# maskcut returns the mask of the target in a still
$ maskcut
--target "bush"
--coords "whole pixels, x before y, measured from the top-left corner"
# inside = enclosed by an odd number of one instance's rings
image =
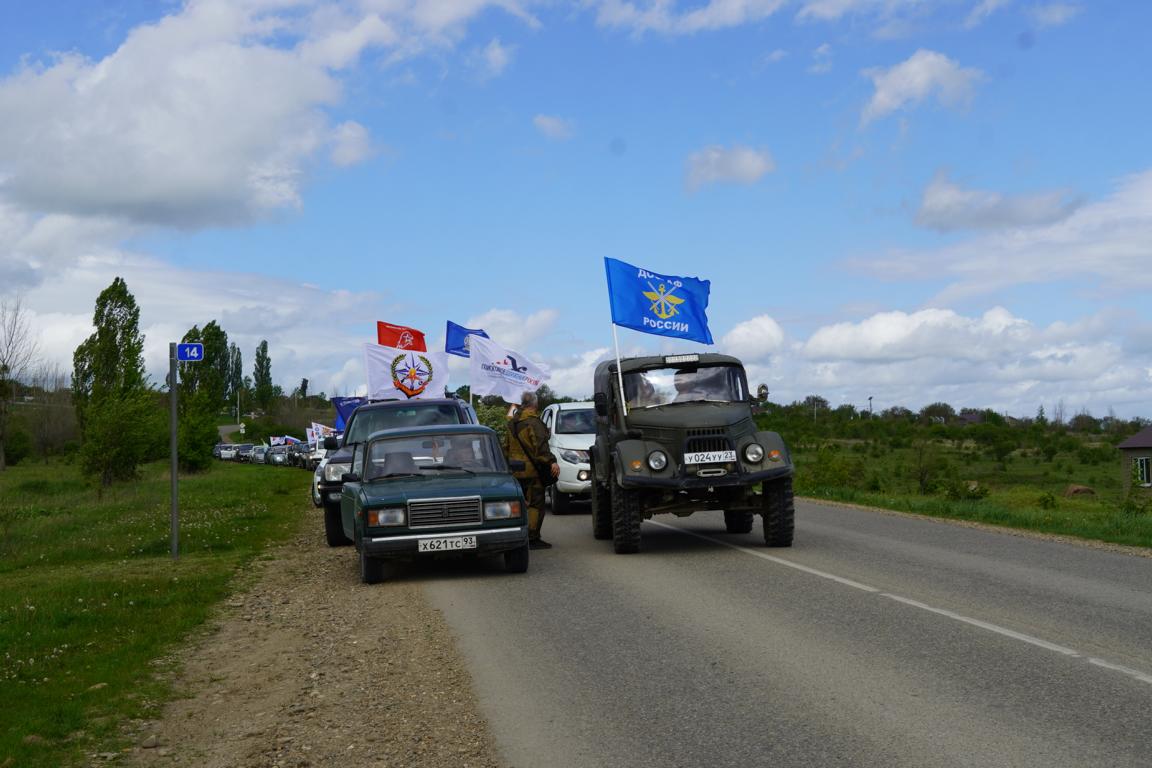
[[[32,439],[23,429],[11,429],[6,438],[4,446],[4,452],[6,465],[13,466],[29,456],[32,451]]]
[[[98,404],[90,404],[88,413],[84,444],[81,449],[81,466],[84,474],[98,479],[103,487],[111,485],[114,481],[135,479],[140,464],[150,459],[164,443],[163,417],[147,392],[118,398],[110,398]]]
[[[1040,496],[1037,501],[1037,505],[1042,509],[1048,510],[1052,510],[1056,509],[1058,505],[1058,501],[1055,495],[1051,491],[1047,491]]]
[[[952,478],[940,484],[944,494],[948,499],[960,501],[972,501],[981,500],[987,497],[989,493],[989,488],[975,481]]]
[[[208,469],[212,464],[212,449],[219,439],[219,435],[214,416],[209,409],[191,409],[180,418],[178,437],[178,456],[180,470],[190,472],[199,472]]]

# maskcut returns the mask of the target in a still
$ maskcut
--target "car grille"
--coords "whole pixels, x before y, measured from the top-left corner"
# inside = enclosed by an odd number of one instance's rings
[[[688,433],[684,449],[684,453],[701,452],[714,452],[731,450],[732,446],[723,428],[709,428],[705,429],[690,429]]]
[[[409,527],[413,528],[476,524],[482,521],[481,501],[479,497],[456,497],[454,498],[426,499],[417,501],[410,501],[408,505]]]

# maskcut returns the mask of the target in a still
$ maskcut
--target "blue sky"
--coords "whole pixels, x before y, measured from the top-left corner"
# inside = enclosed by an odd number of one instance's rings
[[[161,379],[168,344],[192,325],[218,320],[244,353],[247,370],[260,339],[268,339],[274,378],[288,390],[306,376],[315,390],[350,394],[365,384],[360,347],[379,320],[415,326],[440,344],[445,320],[486,328],[493,337],[550,365],[555,389],[574,396],[590,395],[591,369],[612,347],[602,258],[712,281],[710,324],[717,350],[738,354],[781,402],[818,394],[835,404],[920,407],[936,400],[1028,416],[1038,409],[1152,417],[1152,149],[1146,36],[1152,8],[1144,3],[1053,0],[598,0],[562,3],[527,0],[201,0],[186,3],[48,1],[4,4],[0,23],[0,297],[21,297],[38,327],[42,361],[69,369],[72,350],[89,332],[95,295],[120,274],[141,303],[149,369]],[[625,354],[702,347],[621,330]]]

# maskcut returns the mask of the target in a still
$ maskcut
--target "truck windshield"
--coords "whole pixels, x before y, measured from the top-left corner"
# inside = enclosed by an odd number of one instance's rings
[[[346,444],[362,442],[375,431],[403,427],[424,426],[460,423],[459,410],[453,404],[433,403],[431,404],[406,404],[402,407],[373,408],[357,411],[345,440]]]
[[[709,366],[653,369],[624,374],[624,394],[629,408],[646,408],[686,402],[728,402],[745,401],[748,397],[741,369],[737,365]]]

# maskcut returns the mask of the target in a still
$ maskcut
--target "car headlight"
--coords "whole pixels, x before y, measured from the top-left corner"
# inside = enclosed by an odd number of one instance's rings
[[[759,463],[763,460],[765,453],[763,447],[756,443],[751,443],[744,448],[744,456],[747,462],[752,463]]]
[[[324,469],[324,479],[329,482],[336,482],[340,481],[343,475],[351,470],[351,463],[328,463]]]
[[[560,458],[568,463],[577,464],[589,462],[589,452],[585,450],[564,449],[560,451]]]
[[[503,501],[501,502],[492,502],[484,504],[484,516],[486,520],[519,518],[521,515],[521,505],[519,501]]]
[[[667,466],[668,462],[667,456],[662,450],[654,450],[649,455],[647,461],[649,468],[658,472],[663,470]]]
[[[402,508],[388,508],[388,509],[367,510],[367,524],[369,527],[390,526],[400,526],[405,524],[405,510]]]

